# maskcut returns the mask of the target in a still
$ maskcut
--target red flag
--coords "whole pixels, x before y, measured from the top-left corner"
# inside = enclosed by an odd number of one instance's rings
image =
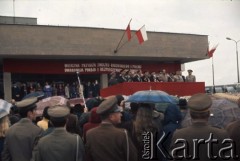
[[[215,45],[212,49],[208,51],[208,55],[210,59],[213,55],[213,54],[218,46],[218,45],[219,44]]]
[[[131,39],[131,34],[130,25],[129,23],[126,29],[128,40],[129,42]]]
[[[139,29],[136,33],[139,43],[140,44],[144,43],[143,42],[148,40],[147,33],[144,25],[143,27]]]

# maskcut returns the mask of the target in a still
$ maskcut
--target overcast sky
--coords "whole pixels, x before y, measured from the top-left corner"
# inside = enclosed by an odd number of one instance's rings
[[[131,29],[136,30],[145,24],[146,30],[151,31],[209,35],[210,48],[219,43],[218,47],[214,54],[214,67],[215,85],[230,84],[237,82],[237,70],[236,45],[234,41],[225,40],[227,36],[235,40],[240,40],[240,0],[102,0],[16,0],[13,6],[13,0],[0,0],[0,16],[14,16],[14,10],[15,5],[15,16],[20,17],[34,17],[38,18],[38,24],[43,25],[55,25],[89,27],[111,28],[118,29],[125,29],[130,19],[132,18]],[[185,64],[185,69],[192,69],[195,76],[197,77],[197,81],[204,81],[208,85],[213,85],[212,74],[212,58],[205,60]],[[188,75],[185,70],[182,75]],[[238,45],[240,50],[240,42]]]

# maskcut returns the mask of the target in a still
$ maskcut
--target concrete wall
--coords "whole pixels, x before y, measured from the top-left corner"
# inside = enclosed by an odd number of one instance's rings
[[[101,74],[100,77],[100,85],[101,89],[104,88],[108,87],[108,75],[106,74]]]
[[[131,41],[127,43],[119,49],[117,53],[114,53],[114,51],[124,31],[125,30],[106,29],[94,28],[72,27],[42,26],[14,25],[6,25],[0,24],[0,57],[5,58],[12,58],[25,56],[25,58],[36,58],[40,57],[49,58],[76,59],[74,58],[89,59],[131,60],[145,60],[167,62],[179,62],[183,63],[207,58],[206,53],[208,46],[208,36],[204,35],[181,34],[156,32],[147,32],[149,40],[140,45],[135,35]],[[120,46],[127,41],[125,36]],[[131,31],[134,36],[136,31]]]

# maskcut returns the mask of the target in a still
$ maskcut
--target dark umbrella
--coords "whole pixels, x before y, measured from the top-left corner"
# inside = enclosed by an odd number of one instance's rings
[[[36,97],[39,99],[45,98],[44,97],[44,92],[38,91],[39,92],[34,92],[30,93],[24,97],[23,97],[22,101],[23,100],[27,98]]]
[[[209,118],[208,123],[213,126],[221,128],[225,128],[229,123],[235,120],[240,120],[240,109],[237,104],[230,101],[226,99],[215,99],[211,100],[213,101],[212,105],[210,108],[210,113],[211,113]],[[192,124],[190,115],[189,110],[185,118],[182,122],[182,126],[184,127],[188,126]]]
[[[145,90],[143,91],[139,91],[135,93],[128,98],[127,102],[144,103],[176,103],[176,102],[172,96],[163,91],[157,90]]]

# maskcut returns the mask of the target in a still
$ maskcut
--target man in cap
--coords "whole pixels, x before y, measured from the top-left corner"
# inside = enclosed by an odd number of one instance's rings
[[[185,81],[185,77],[182,76],[182,71],[178,70],[177,72],[176,70],[176,75],[174,75],[174,82],[184,82]]]
[[[85,157],[84,154],[84,147],[82,139],[76,134],[72,134],[67,132],[65,128],[67,117],[70,113],[70,109],[66,106],[53,106],[48,109],[48,115],[50,116],[50,120],[53,126],[55,127],[53,131],[49,134],[40,139],[33,152],[33,160],[36,161],[61,161],[59,160],[66,161],[83,161]]]
[[[192,125],[188,127],[182,129],[176,130],[173,136],[172,140],[171,149],[170,153],[172,154],[174,159],[178,159],[182,158],[182,160],[190,160],[188,159],[195,160],[207,161],[214,160],[222,160],[221,156],[218,155],[220,151],[223,147],[222,141],[229,138],[227,133],[225,130],[213,127],[208,124],[208,119],[210,115],[209,109],[212,105],[212,101],[210,97],[203,93],[199,93],[193,95],[189,100],[187,104],[190,111],[190,115],[192,120]]]
[[[121,115],[122,117],[121,111],[117,104],[117,100],[116,96],[112,96],[102,102],[97,109],[96,113],[100,114],[102,120],[101,124],[97,127],[88,131],[86,135],[86,147],[87,155],[88,159],[95,161],[137,161],[137,152],[135,147],[132,142],[129,138],[126,130],[120,128],[116,128],[114,125],[121,123]]]
[[[11,126],[6,135],[4,146],[4,149],[2,153],[2,161],[30,161],[30,160],[32,156],[32,150],[34,146],[34,142],[37,136],[41,134],[42,130],[38,127],[32,122],[36,119],[36,102],[38,101],[36,97],[32,97],[32,98],[25,99],[16,103],[16,107],[18,108],[20,116],[21,116],[21,120]]]
[[[186,82],[196,82],[196,78],[195,75],[192,75],[192,71],[193,72],[190,68],[189,70],[186,71],[188,71],[188,75],[186,77]]]

